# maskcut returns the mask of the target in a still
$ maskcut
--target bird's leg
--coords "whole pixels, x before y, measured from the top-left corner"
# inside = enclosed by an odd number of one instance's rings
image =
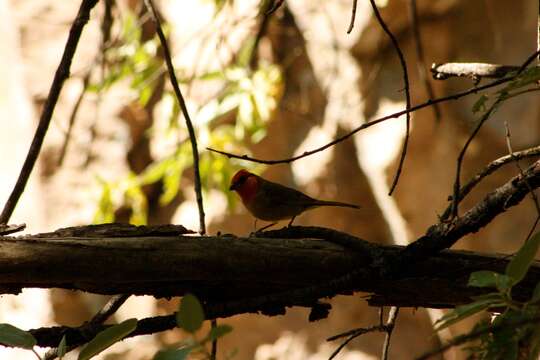
[[[257,234],[258,230],[257,232],[257,218],[254,218],[253,231],[251,232],[250,233],[248,237],[252,237]]]
[[[254,231],[250,233],[249,237],[251,237],[255,236],[261,232],[277,224],[276,222],[266,225],[259,229],[256,229],[257,219],[255,219],[254,224]]]
[[[294,220],[296,216],[293,216],[287,226],[287,227],[291,227]]]
[[[259,229],[255,232],[256,234],[261,232],[277,224],[276,222],[272,223],[271,223]]]

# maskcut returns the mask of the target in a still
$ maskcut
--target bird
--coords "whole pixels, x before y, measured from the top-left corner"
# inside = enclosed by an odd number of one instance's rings
[[[251,214],[257,219],[273,222],[283,220],[290,219],[288,226],[291,226],[296,217],[307,210],[324,206],[347,207],[349,208],[360,209],[357,205],[341,202],[315,199],[295,189],[267,180],[244,169],[241,169],[232,177],[229,189],[238,193],[244,205]],[[275,223],[258,230],[259,232]]]

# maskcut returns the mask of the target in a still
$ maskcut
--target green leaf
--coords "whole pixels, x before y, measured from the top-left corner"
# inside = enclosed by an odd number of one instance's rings
[[[478,271],[471,274],[469,278],[468,286],[477,287],[496,287],[497,283],[497,273],[490,271]]]
[[[129,319],[121,323],[110,327],[97,334],[87,345],[83,347],[78,357],[78,360],[87,360],[91,358],[121,340],[135,330],[137,325],[137,319]]]
[[[512,278],[515,284],[519,283],[525,276],[529,268],[535,257],[537,252],[540,245],[540,231],[533,236],[522,246],[514,257],[506,267],[506,275]]]
[[[498,274],[497,279],[497,289],[501,292],[506,292],[511,289],[514,284],[514,282],[513,278],[503,274]]]
[[[58,346],[57,351],[57,355],[60,359],[66,354],[67,348],[66,341],[66,337],[64,334]]]
[[[490,293],[484,294],[476,296],[473,296],[472,299],[476,302],[488,300],[490,300],[495,303],[496,302],[502,302],[506,299],[504,297],[501,293],[497,292],[492,292]]]
[[[162,350],[157,353],[156,354],[153,359],[154,360],[182,360],[187,359],[192,349],[188,348],[184,348],[182,349],[178,349]]]
[[[98,203],[98,207],[96,211],[93,221],[95,223],[109,223],[114,221],[114,206],[112,198],[112,190],[111,185],[103,180],[98,178],[101,186],[101,195]]]
[[[35,346],[37,342],[31,333],[18,328],[12,325],[4,323],[0,323],[0,344],[15,347],[27,349],[31,349]]]
[[[435,330],[439,331],[459,321],[471,316],[492,306],[498,305],[491,299],[487,299],[480,301],[474,302],[470,304],[459,306],[442,317],[436,322]]]
[[[474,113],[476,113],[480,111],[485,111],[486,107],[486,103],[489,98],[485,95],[483,95],[473,104],[472,111]]]
[[[540,67],[534,66],[526,69],[519,74],[516,79],[509,83],[506,87],[499,91],[500,93],[505,92],[509,92],[516,89],[521,88],[530,84],[535,83],[540,79]]]
[[[469,279],[468,286],[481,287],[495,287],[501,292],[505,292],[511,288],[514,283],[513,279],[506,275],[494,272],[488,271],[479,271],[471,274]]]
[[[203,339],[202,343],[209,341],[213,341],[219,338],[224,336],[229,333],[233,330],[232,326],[226,324],[222,324],[215,327],[211,328],[208,334],[204,340]]]
[[[188,332],[193,333],[201,327],[203,322],[205,318],[204,312],[201,304],[195,296],[191,294],[186,294],[182,299],[180,304],[179,309],[176,315],[176,320],[178,327],[182,328]]]

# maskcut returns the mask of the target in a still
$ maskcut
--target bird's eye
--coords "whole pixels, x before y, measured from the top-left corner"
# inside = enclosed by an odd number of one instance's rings
[[[242,184],[247,180],[248,176],[244,175],[240,177],[237,182],[238,184]]]

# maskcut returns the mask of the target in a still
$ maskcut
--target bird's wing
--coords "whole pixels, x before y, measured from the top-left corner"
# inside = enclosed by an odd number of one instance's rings
[[[295,189],[276,183],[265,180],[266,181],[261,188],[261,192],[263,192],[266,198],[271,199],[276,204],[290,205],[295,206],[299,206],[305,208],[316,206],[318,201],[301,192]]]

